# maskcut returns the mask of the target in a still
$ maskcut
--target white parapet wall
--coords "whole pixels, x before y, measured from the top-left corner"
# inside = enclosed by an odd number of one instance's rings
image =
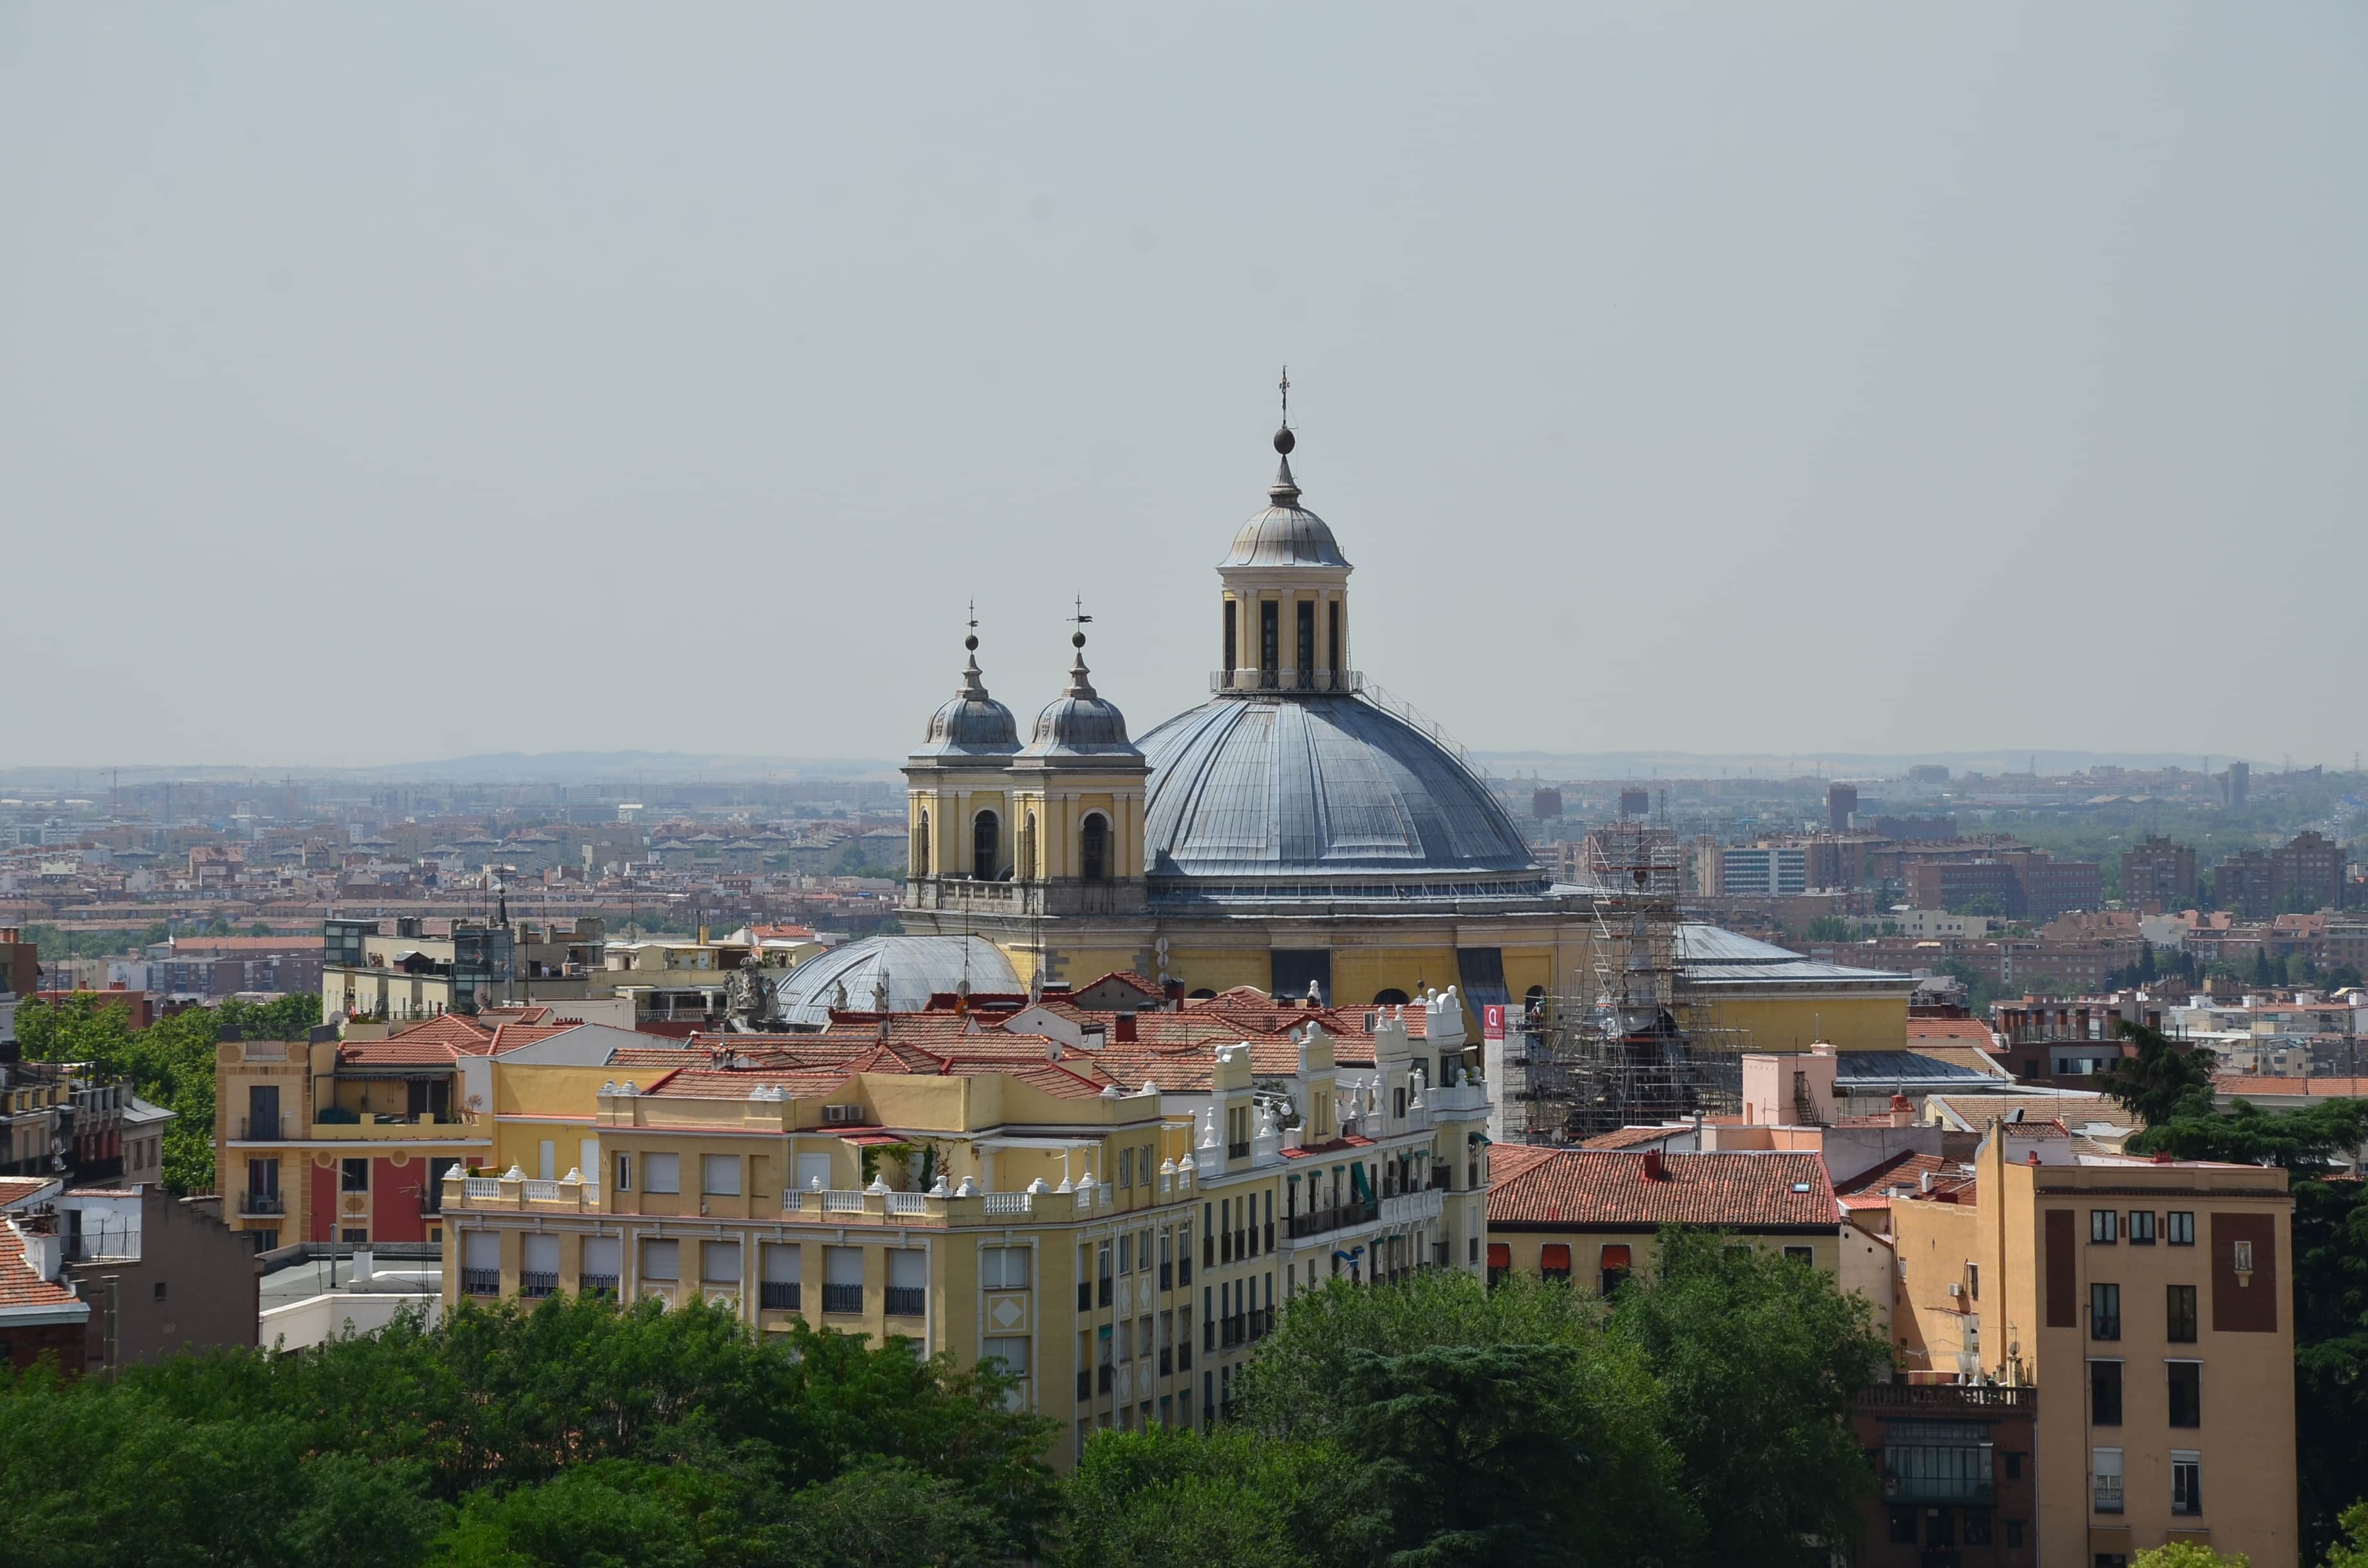
[[[383,1330],[402,1311],[424,1311],[426,1323],[431,1327],[441,1319],[440,1298],[414,1292],[328,1292],[260,1312],[258,1344],[267,1349],[293,1350],[310,1347],[347,1335],[366,1335]]]

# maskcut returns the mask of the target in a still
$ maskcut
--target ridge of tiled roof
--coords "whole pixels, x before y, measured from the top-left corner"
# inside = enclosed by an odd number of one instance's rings
[[[1493,1176],[1487,1201],[1491,1226],[1644,1229],[1672,1223],[1710,1228],[1830,1229],[1839,1223],[1839,1206],[1820,1156],[1793,1151],[1657,1154],[1662,1175],[1648,1174],[1656,1153],[1554,1148],[1508,1176]]]
[[[1937,1177],[1954,1169],[1951,1163],[1938,1155],[1905,1150],[1834,1186],[1838,1196],[1882,1193],[1893,1187],[1920,1187],[1923,1173],[1930,1172]]]
[[[2321,1075],[2294,1077],[2232,1074],[2213,1075],[2214,1092],[2237,1096],[2278,1096],[2313,1097],[2368,1097],[2368,1076]]]
[[[59,1178],[37,1176],[0,1176],[0,1208],[5,1208],[22,1201],[53,1185]]]
[[[1578,1146],[1588,1149],[1611,1150],[1629,1149],[1664,1142],[1671,1136],[1692,1131],[1689,1123],[1685,1126],[1630,1126],[1613,1130],[1587,1139]]]

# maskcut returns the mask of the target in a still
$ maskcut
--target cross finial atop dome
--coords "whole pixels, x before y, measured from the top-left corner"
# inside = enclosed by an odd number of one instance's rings
[[[1281,459],[1275,483],[1269,488],[1272,505],[1288,507],[1296,506],[1301,493],[1289,466],[1288,456],[1295,449],[1295,435],[1288,424],[1288,395],[1290,385],[1287,364],[1279,383],[1281,401],[1281,421],[1271,442]]]
[[[968,655],[963,672],[963,685],[960,695],[965,697],[983,699],[988,695],[982,682],[982,671],[975,655],[980,642],[975,631],[979,623],[975,614],[975,600],[971,600],[968,607],[966,621],[968,631],[963,643]]]

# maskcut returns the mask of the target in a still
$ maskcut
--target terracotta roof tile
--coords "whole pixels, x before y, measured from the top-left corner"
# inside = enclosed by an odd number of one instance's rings
[[[1821,1159],[1813,1153],[1789,1152],[1682,1153],[1660,1155],[1661,1176],[1647,1175],[1654,1153],[1552,1148],[1511,1174],[1504,1174],[1493,1153],[1487,1222],[1493,1226],[1640,1229],[1669,1224],[1742,1228],[1831,1229],[1839,1223],[1835,1196]]]
[[[1891,1157],[1836,1185],[1837,1195],[1849,1196],[1882,1193],[1894,1187],[1919,1187],[1925,1172],[1930,1172],[1937,1177],[1954,1169],[1951,1164],[1939,1155],[1907,1151]]]
[[[2215,1074],[2212,1083],[2215,1093],[2244,1096],[2335,1097],[2368,1097],[2368,1077],[2327,1076],[2284,1077],[2267,1075]]]
[[[0,1209],[18,1202],[51,1187],[57,1178],[36,1176],[0,1176]]]
[[[11,1307],[51,1307],[79,1303],[72,1291],[60,1283],[40,1278],[26,1259],[23,1239],[11,1224],[0,1221],[0,1310]]]
[[[1960,1043],[1977,1048],[1987,1048],[1994,1042],[1993,1033],[1986,1023],[1977,1018],[1935,1017],[1910,1016],[1907,1021],[1906,1037],[1913,1049],[1921,1049],[1922,1044]]]

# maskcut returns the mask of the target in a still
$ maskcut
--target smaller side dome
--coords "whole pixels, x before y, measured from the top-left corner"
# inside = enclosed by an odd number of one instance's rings
[[[964,639],[970,655],[963,672],[963,683],[953,699],[939,708],[930,719],[927,739],[918,755],[993,755],[1015,753],[1019,748],[1016,721],[1009,710],[990,697],[981,679],[982,672],[974,655],[979,640],[973,635]]]
[[[1077,650],[1070,673],[1070,687],[1040,712],[1026,755],[1033,756],[1073,755],[1137,756],[1141,755],[1129,739],[1124,715],[1114,704],[1100,697],[1092,686],[1081,653],[1086,635],[1080,631],[1071,640]]]

